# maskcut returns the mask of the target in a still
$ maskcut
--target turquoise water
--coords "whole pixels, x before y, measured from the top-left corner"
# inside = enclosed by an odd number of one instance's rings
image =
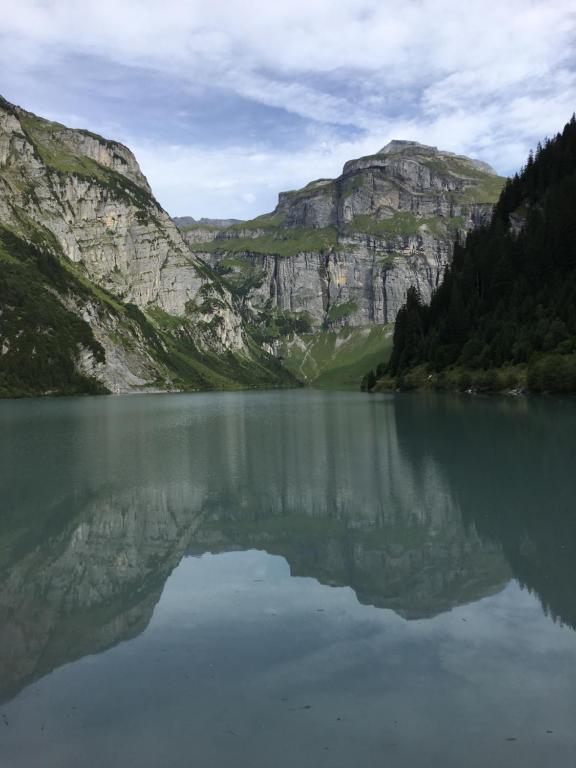
[[[574,766],[576,762],[576,401],[494,399],[292,391],[0,402],[0,764],[1,768],[112,767],[347,767]]]

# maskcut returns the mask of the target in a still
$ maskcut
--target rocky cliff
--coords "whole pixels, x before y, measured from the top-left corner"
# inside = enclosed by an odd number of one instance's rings
[[[198,253],[227,276],[230,285],[244,291],[254,308],[270,305],[278,310],[307,314],[313,326],[385,324],[393,322],[411,284],[417,286],[424,300],[428,300],[450,259],[454,241],[470,229],[488,221],[504,180],[484,163],[413,142],[393,141],[375,155],[349,161],[337,179],[320,179],[297,191],[281,193],[275,212],[225,229],[198,225],[183,229],[184,236]]]
[[[83,130],[73,130],[43,119],[1,99],[0,104],[0,268],[13,288],[0,296],[5,311],[0,322],[0,389],[7,393],[77,390],[105,388],[112,390],[193,388],[275,382],[286,377],[248,337],[234,297],[207,265],[191,252],[174,223],[158,204],[132,153],[122,145]],[[55,354],[43,341],[66,334],[62,326],[76,327],[77,334],[65,345],[61,338],[57,348],[66,347],[67,382],[45,375]],[[13,309],[30,301],[24,285],[33,281],[37,299],[23,313]],[[30,368],[26,382],[18,381],[18,368]],[[35,371],[33,356],[40,362]]]
[[[173,222],[157,202],[132,153],[124,146],[84,130],[76,130],[45,120],[0,98],[0,328],[0,395],[77,392],[192,389],[289,384],[296,378],[331,382],[329,367],[339,367],[352,382],[389,347],[389,332],[381,328],[393,322],[411,284],[427,301],[449,262],[455,238],[488,219],[502,180],[482,163],[412,142],[392,142],[375,155],[348,162],[337,180],[318,180],[297,191],[281,193],[275,211],[251,221],[182,218]]]
[[[281,193],[274,212],[225,228],[197,221],[181,229],[192,250],[218,271],[226,285],[244,306],[244,312],[259,331],[261,341],[284,361],[284,365],[305,381],[325,385],[358,383],[364,371],[388,356],[389,332],[373,334],[368,329],[393,323],[411,285],[417,287],[424,302],[429,300],[451,258],[455,240],[464,237],[469,230],[487,222],[504,181],[485,163],[410,141],[393,141],[374,155],[347,162],[338,179],[320,179],[299,190]]]

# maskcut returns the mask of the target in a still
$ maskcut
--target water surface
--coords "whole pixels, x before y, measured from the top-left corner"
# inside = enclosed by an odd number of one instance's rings
[[[574,766],[576,762],[576,472],[576,402],[291,391],[0,402],[0,767],[12,768],[245,767],[395,767]]]

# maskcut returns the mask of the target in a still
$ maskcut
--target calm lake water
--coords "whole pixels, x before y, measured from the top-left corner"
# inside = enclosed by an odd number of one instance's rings
[[[0,402],[0,768],[279,768],[562,767],[576,764],[576,401],[524,400],[292,391]]]

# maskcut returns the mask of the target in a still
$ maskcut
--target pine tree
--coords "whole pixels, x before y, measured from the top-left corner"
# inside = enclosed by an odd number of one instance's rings
[[[525,168],[505,184],[489,226],[470,232],[464,244],[456,244],[452,262],[428,307],[423,304],[416,288],[410,288],[396,322],[392,352],[386,373],[399,378],[416,366],[424,364],[439,372],[450,366],[490,369],[509,364],[529,364],[535,387],[548,386],[564,392],[572,384],[572,358],[576,359],[576,167],[576,119],[574,115],[561,134],[538,145],[536,153],[530,153]]]

